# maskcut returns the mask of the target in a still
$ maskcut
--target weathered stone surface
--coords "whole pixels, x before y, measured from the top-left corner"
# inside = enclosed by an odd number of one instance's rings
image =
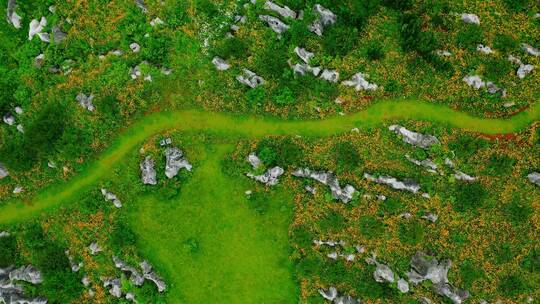
[[[438,215],[432,213],[428,213],[425,215],[421,216],[421,218],[431,222],[434,223],[438,220]]]
[[[269,186],[273,186],[277,184],[279,181],[279,177],[284,173],[284,169],[280,167],[276,166],[266,171],[264,174],[260,175],[255,175],[252,173],[247,173],[246,175],[251,178]]]
[[[5,166],[1,163],[0,164],[0,179],[2,179],[8,176],[9,176],[9,172]]]
[[[328,9],[319,4],[315,4],[313,9],[315,13],[319,14],[319,18],[307,28],[312,32],[318,35],[318,36],[322,36],[324,31],[324,27],[334,24],[337,20],[337,16],[332,12]]]
[[[15,11],[17,4],[16,5],[16,0],[8,0],[7,8],[6,13],[7,11],[7,19],[8,23],[12,24],[16,29],[20,29],[21,27],[21,19],[22,19]]]
[[[282,16],[282,17],[295,19],[297,16],[296,12],[291,9],[287,6],[280,6],[270,1],[266,1],[264,6],[266,10],[267,9],[275,12]]]
[[[148,11],[144,0],[135,0],[136,5],[141,9],[143,13],[147,13],[147,11]]]
[[[470,182],[474,181],[478,178],[470,176],[463,172],[458,170],[456,170],[454,175],[455,179]]]
[[[0,231],[0,238],[7,237],[9,237],[11,234],[7,231]]]
[[[85,275],[81,280],[81,283],[84,285],[82,286],[88,287],[91,283],[90,279]]]
[[[93,112],[95,108],[93,104],[94,95],[92,94],[91,94],[88,96],[85,94],[81,92],[76,97],[76,99],[81,106],[89,111]]]
[[[397,288],[401,293],[405,293],[409,292],[409,285],[407,281],[402,278],[400,278],[397,282]]]
[[[88,246],[91,255],[96,255],[98,253],[103,251],[101,247],[99,246],[97,242],[93,242]]]
[[[486,46],[482,44],[478,44],[477,47],[477,51],[481,52],[481,53],[489,55],[489,54],[493,54],[495,52],[488,46]]]
[[[78,272],[83,265],[83,262],[79,262],[77,263],[72,255],[71,255],[69,250],[65,250],[65,253],[67,257],[72,271],[74,272]]]
[[[431,173],[437,173],[438,166],[434,163],[431,159],[427,158],[421,161],[413,158],[407,154],[406,153],[405,157],[407,160],[416,165],[419,166],[426,168],[427,171]]]
[[[152,266],[146,261],[140,262],[140,266],[143,271],[143,277],[153,282],[154,282],[160,293],[166,290],[166,283],[153,271]]]
[[[132,283],[137,286],[141,286],[144,282],[144,278],[142,274],[133,267],[129,265],[119,258],[115,256],[112,257],[115,267],[128,274],[129,274],[129,278]]]
[[[43,33],[43,31],[46,25],[47,25],[47,21],[45,17],[41,17],[40,21],[34,19],[30,22],[29,29],[29,40],[32,40],[35,35],[39,35],[38,36],[42,41],[46,42],[50,42],[50,37],[48,33]]]
[[[463,81],[467,83],[470,86],[476,89],[478,89],[482,88],[486,86],[486,83],[482,80],[480,76],[476,75],[468,75],[463,78]]]
[[[521,79],[523,79],[530,73],[534,70],[534,66],[530,64],[521,64],[518,69],[516,73],[517,76]]]
[[[62,29],[58,26],[54,26],[52,29],[53,36],[53,40],[55,43],[59,43],[65,40],[67,36],[67,34],[61,30]]]
[[[321,296],[326,299],[330,301],[334,301],[337,298],[338,294],[337,289],[334,287],[332,286],[327,289],[319,289],[318,291]]]
[[[106,201],[111,201],[116,208],[120,208],[122,207],[122,203],[121,202],[117,197],[116,195],[106,189],[102,188],[101,191],[101,192],[104,197]]]
[[[214,57],[212,61],[213,64],[215,65],[216,69],[221,71],[228,70],[231,66],[223,59],[219,57]]]
[[[43,65],[45,57],[44,54],[39,54],[39,55],[35,57],[34,62],[34,67],[39,68],[41,68]]]
[[[315,55],[314,53],[310,52],[303,48],[297,47],[294,50],[295,53],[307,64],[309,64],[309,62]]]
[[[363,302],[359,299],[356,299],[351,296],[347,294],[344,294],[340,295],[335,287],[332,286],[327,289],[318,289],[319,294],[325,299],[334,303],[335,304],[360,304]]]
[[[250,164],[251,165],[253,169],[257,169],[261,164],[261,160],[258,157],[254,152],[253,152],[249,154],[247,159]]]
[[[392,131],[402,137],[403,141],[410,144],[421,148],[426,149],[434,145],[440,144],[439,140],[435,136],[422,134],[415,132],[409,130],[404,127],[397,125],[391,125],[389,128],[390,131]]]
[[[131,43],[130,46],[129,46],[132,51],[132,52],[136,53],[140,52],[140,50],[141,48],[139,44],[134,42],[135,43]]]
[[[15,304],[46,304],[47,300],[41,297],[33,298],[26,298],[24,295],[24,286],[16,283],[19,281],[24,281],[33,284],[38,284],[42,282],[41,273],[30,265],[27,265],[14,270],[12,266],[4,269],[0,268],[0,303]]]
[[[9,274],[9,279],[12,281],[24,281],[33,284],[38,284],[42,283],[43,279],[40,271],[35,268],[31,265],[26,265],[28,266],[23,266],[14,270],[12,270]]]
[[[527,53],[536,57],[539,57],[540,55],[540,50],[537,49],[528,44],[524,43],[522,45],[522,49]]]
[[[464,13],[462,14],[461,15],[461,19],[464,23],[471,24],[479,25],[480,24],[480,20],[478,16],[474,14]]]
[[[109,289],[109,293],[113,296],[117,298],[119,298],[122,296],[121,285],[121,281],[119,278],[109,279],[104,279],[102,278],[103,283],[103,287],[107,288],[108,287],[112,287]]]
[[[370,181],[375,182],[381,184],[385,184],[390,186],[394,189],[399,190],[405,190],[413,193],[417,193],[422,188],[419,184],[413,181],[400,181],[393,177],[389,176],[382,176],[376,177],[368,173],[364,173],[364,178]]]
[[[528,179],[531,183],[537,184],[535,185],[540,186],[540,173],[536,172],[534,172],[527,175]],[[0,166],[0,178],[1,176],[1,164]]]
[[[16,128],[18,132],[23,133],[24,133],[24,128],[22,124],[17,124]]]
[[[488,81],[486,85],[488,93],[493,94],[501,93],[502,97],[506,97],[506,90],[499,87],[492,82]]]
[[[339,241],[331,240],[323,241],[325,240],[313,240],[313,243],[318,246],[326,245],[327,246],[333,247],[340,246],[344,246],[346,243],[344,241],[340,240]]]
[[[337,83],[339,80],[339,72],[332,70],[324,69],[320,77],[325,80],[333,83]]]
[[[440,283],[442,284],[437,284],[433,285],[433,287],[434,291],[440,295],[448,297],[452,302],[456,304],[460,304],[464,302],[470,295],[469,295],[468,291],[463,290],[455,287],[448,283]]]
[[[419,300],[420,303],[423,304],[432,304],[432,301],[429,299],[425,297],[421,297]]]
[[[387,265],[380,263],[376,262],[376,268],[373,274],[375,281],[381,283],[385,282],[392,283],[395,281],[394,273],[393,272]]]
[[[161,140],[160,141],[160,146],[166,146],[172,144],[172,139],[170,138],[166,138]]]
[[[244,75],[240,75],[236,77],[236,78],[239,82],[248,86],[252,88],[256,88],[256,87],[265,83],[264,79],[253,72],[247,69],[243,69],[243,71]]]
[[[368,76],[367,74],[360,73],[354,74],[350,80],[343,81],[342,84],[346,86],[354,87],[356,91],[366,90],[367,91],[373,91],[377,90],[378,86],[378,85],[374,83],[370,83],[365,79],[369,77]]]
[[[166,160],[165,175],[170,179],[174,177],[178,174],[179,170],[183,168],[191,172],[192,166],[187,159],[183,157],[183,151],[175,147],[168,147],[165,152]]]
[[[259,18],[260,20],[265,21],[272,30],[277,33],[280,34],[286,31],[290,28],[289,25],[288,25],[284,23],[279,19],[275,17],[267,15],[260,15]]]
[[[319,67],[311,67],[310,65],[306,64],[296,64],[292,67],[294,72],[295,73],[304,76],[309,73],[314,74],[312,75],[317,76],[320,74],[321,70],[321,68]]]
[[[292,174],[297,177],[311,178],[329,187],[332,193],[333,198],[340,201],[344,203],[348,203],[352,198],[356,190],[353,186],[347,185],[342,188],[339,184],[338,180],[333,173],[329,172],[325,172],[313,171],[308,168],[294,170]]]
[[[141,177],[143,184],[154,185],[158,184],[157,183],[156,172],[154,167],[155,165],[154,159],[150,156],[146,156],[144,160],[140,163]]]
[[[10,113],[8,113],[4,115],[3,118],[4,123],[5,123],[11,126],[15,124],[15,117]]]
[[[436,50],[435,53],[439,56],[444,57],[448,57],[452,56],[452,53],[447,50]]]

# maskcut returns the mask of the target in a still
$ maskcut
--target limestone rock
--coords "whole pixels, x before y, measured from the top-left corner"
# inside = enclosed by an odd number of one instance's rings
[[[347,185],[342,188],[340,185],[338,180],[333,173],[329,172],[323,172],[313,171],[307,167],[303,169],[298,169],[293,172],[293,176],[299,177],[310,178],[315,180],[329,187],[332,193],[333,198],[342,202],[347,203],[351,201],[353,196],[356,191],[354,187],[350,185]]]
[[[481,53],[489,55],[489,54],[493,54],[495,52],[488,46],[486,46],[482,44],[478,44],[477,47],[477,51],[481,52]]]
[[[33,284],[40,284],[43,280],[40,272],[31,265],[27,265],[14,270],[13,267],[0,268],[0,303],[37,304],[46,304],[47,300],[41,297],[33,298],[26,298],[24,295],[24,285],[16,283],[19,281],[24,281]]]
[[[65,253],[67,257],[72,271],[74,272],[78,272],[83,265],[83,262],[81,262],[77,263],[71,254],[69,250],[65,250]]]
[[[488,93],[493,94],[501,93],[502,97],[506,97],[506,90],[501,88],[497,86],[492,82],[487,82],[487,85],[486,83]]]
[[[98,242],[92,242],[89,247],[88,246],[91,255],[96,255],[98,253],[103,251],[101,247],[96,243]]]
[[[253,169],[257,169],[261,164],[261,160],[258,157],[254,152],[253,152],[249,154],[247,159],[250,164],[251,165]]]
[[[446,50],[436,50],[435,53],[439,56],[444,57],[448,57],[452,56],[452,53]]]
[[[265,21],[272,30],[277,33],[280,34],[286,31],[290,28],[289,25],[288,25],[284,23],[279,19],[275,17],[267,15],[260,15],[259,18],[260,20]]]
[[[153,271],[152,266],[146,261],[140,262],[140,266],[143,271],[143,277],[151,281],[155,284],[158,289],[158,292],[162,292],[166,290],[166,285],[164,281]]]
[[[136,5],[141,9],[143,13],[147,13],[147,11],[148,11],[144,0],[135,0]]]
[[[440,144],[439,140],[434,136],[430,135],[426,135],[408,130],[404,127],[397,125],[391,125],[389,128],[390,131],[392,131],[402,137],[403,141],[412,145],[420,148],[427,149],[434,145]]]
[[[161,147],[166,146],[172,144],[172,139],[170,138],[166,138],[161,140],[160,141],[160,146],[163,146]]]
[[[102,188],[101,191],[101,192],[104,197],[106,201],[111,201],[116,208],[120,208],[122,207],[122,203],[121,202],[117,197],[116,195],[106,189]]]
[[[132,283],[136,286],[142,286],[144,282],[144,278],[142,274],[133,267],[129,265],[119,258],[115,256],[112,257],[114,258],[112,258],[116,268],[117,268],[124,272],[129,274],[129,278]]]
[[[188,161],[188,160],[183,157],[183,151],[175,147],[168,147],[165,152],[166,160],[165,175],[170,179],[176,176],[180,169],[184,168],[191,172],[192,166]]]
[[[327,289],[319,289],[318,291],[321,296],[327,300],[332,302],[335,304],[360,304],[363,302],[359,299],[356,299],[351,296],[347,294],[344,294],[340,295],[335,287],[332,286]]]
[[[141,162],[140,167],[141,173],[141,177],[143,184],[153,185],[157,185],[156,172],[154,166],[155,166],[155,162],[151,156],[146,156],[146,158]]]
[[[482,88],[486,86],[486,83],[482,80],[480,76],[476,75],[468,75],[463,78],[463,81],[467,83],[470,86],[476,89],[478,89]]]
[[[433,285],[433,287],[434,291],[440,295],[448,297],[454,304],[460,304],[464,302],[470,295],[467,291],[457,288],[448,283],[440,283],[442,284],[437,284]]]
[[[368,173],[364,173],[364,178],[370,181],[375,182],[381,184],[385,184],[390,186],[394,189],[399,190],[405,190],[413,193],[417,193],[422,188],[419,184],[413,181],[400,181],[393,177],[389,176],[382,176],[376,177]]]
[[[296,12],[291,9],[287,6],[280,6],[270,1],[266,1],[264,7],[264,8],[275,12],[285,18],[290,18],[295,19],[297,16]]]
[[[332,12],[328,9],[319,4],[315,4],[313,9],[315,13],[319,14],[319,18],[307,28],[312,32],[319,36],[323,36],[324,28],[330,25],[335,24],[337,20],[337,16]]]
[[[38,36],[42,41],[46,42],[50,42],[50,37],[48,33],[43,33],[43,31],[46,25],[47,25],[47,21],[45,17],[41,17],[40,21],[39,21],[35,19],[32,20],[29,26],[29,40],[32,40],[35,35],[39,35]]]
[[[228,70],[231,66],[223,59],[219,57],[214,57],[212,61],[212,62],[215,66],[217,70],[221,71]]]
[[[65,40],[67,36],[67,34],[61,30],[62,29],[58,26],[54,26],[52,29],[53,36],[53,40],[55,43],[59,43]]]
[[[279,177],[284,173],[284,169],[280,167],[276,166],[268,170],[263,174],[261,175],[257,175],[257,176],[252,173],[247,173],[246,175],[251,178],[264,184],[271,186],[277,185],[279,181]]]
[[[479,25],[480,24],[480,20],[478,16],[474,14],[464,13],[462,14],[461,15],[461,19],[464,23],[471,24]]]
[[[521,79],[523,79],[530,73],[534,70],[534,66],[530,64],[521,64],[518,69],[516,73],[517,76]]]
[[[0,231],[0,238],[7,237],[9,237],[11,234],[7,231]]]
[[[334,287],[332,286],[327,289],[319,289],[318,291],[321,296],[326,299],[330,301],[334,301],[337,298],[338,294],[337,289]]]
[[[325,80],[333,83],[337,83],[339,80],[339,72],[332,70],[324,69],[320,77]]]
[[[35,57],[34,62],[34,67],[39,68],[40,68],[44,65],[43,64],[45,58],[44,54],[39,54],[39,55]]]
[[[314,53],[310,52],[303,48],[297,47],[294,50],[295,53],[307,64],[309,64],[309,62],[315,55]]]
[[[154,19],[150,21],[150,25],[153,27],[157,26],[158,25],[163,25],[164,23],[164,22],[161,18],[157,17],[155,18]]]
[[[244,75],[240,75],[236,77],[236,78],[239,82],[248,86],[252,88],[256,88],[256,87],[265,83],[264,79],[253,72],[247,69],[243,69],[243,71]]]
[[[8,113],[4,115],[3,118],[4,123],[5,123],[11,126],[15,124],[15,118],[12,114]]]
[[[130,46],[129,46],[132,51],[132,52],[136,53],[140,52],[140,50],[141,48],[139,44],[134,42],[135,43],[131,43]]]
[[[43,279],[40,271],[35,268],[31,265],[26,265],[28,266],[23,266],[17,269],[13,270],[9,273],[9,279],[12,281],[24,281],[33,284],[38,284],[42,283]]]
[[[407,281],[402,278],[400,278],[397,283],[397,287],[398,289],[401,293],[405,293],[409,292],[409,285]]]
[[[421,216],[421,218],[431,222],[434,223],[438,220],[438,215],[432,213],[428,213],[425,215]]]
[[[540,186],[540,173],[536,172],[534,172],[527,175],[528,179],[531,183],[537,184],[535,185]],[[0,179],[2,175],[1,174],[1,163],[0,166]]]
[[[356,91],[366,90],[367,91],[373,91],[377,90],[378,86],[378,85],[373,83],[369,83],[366,79],[369,75],[361,73],[356,73],[358,74],[353,75],[351,79],[346,81],[342,82],[342,84],[347,86],[354,87]]]
[[[119,298],[122,296],[121,285],[121,280],[118,278],[114,278],[116,279],[102,279],[103,283],[103,287],[107,288],[108,287],[110,286],[109,293],[113,296],[117,298]]]
[[[20,29],[21,27],[21,19],[22,19],[15,11],[17,4],[16,5],[16,0],[8,0],[7,8],[6,13],[7,11],[7,19],[8,23],[12,24],[16,29]]]
[[[373,274],[375,281],[381,283],[385,282],[392,283],[395,281],[394,273],[393,272],[387,265],[380,263],[376,262],[376,268]]]
[[[8,176],[9,176],[9,172],[5,166],[1,163],[0,164],[0,179],[2,179]]]
[[[420,166],[426,168],[427,171],[431,173],[437,173],[438,166],[434,163],[431,159],[427,158],[421,161],[413,158],[407,154],[406,153],[405,157],[407,160],[418,166]]]
[[[539,57],[540,55],[540,50],[537,49],[528,44],[524,43],[522,45],[522,49],[527,53],[536,57]]]
[[[320,74],[321,70],[321,68],[319,67],[313,67],[307,64],[296,64],[292,67],[294,72],[295,73],[304,76],[308,73],[310,73],[314,75],[314,76],[318,76]]]
[[[76,99],[81,106],[89,111],[93,112],[95,108],[93,104],[94,95],[92,94],[91,94],[88,96],[85,94],[81,92],[76,97]]]
[[[455,179],[460,180],[466,181],[469,182],[475,181],[478,178],[465,174],[464,172],[457,170],[456,170],[454,175]]]

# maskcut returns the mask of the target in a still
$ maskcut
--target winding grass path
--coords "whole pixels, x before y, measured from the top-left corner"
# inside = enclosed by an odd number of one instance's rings
[[[208,112],[200,110],[186,110],[171,112],[163,112],[149,115],[131,126],[119,135],[118,139],[103,153],[102,157],[89,165],[87,170],[67,182],[58,183],[44,189],[28,202],[14,201],[4,202],[0,208],[0,224],[10,223],[27,220],[71,201],[79,193],[88,189],[111,172],[111,168],[123,158],[126,154],[151,135],[167,130],[174,129],[185,131],[207,132],[231,138],[258,138],[268,135],[297,135],[322,137],[349,131],[354,127],[361,128],[371,127],[390,119],[407,119],[428,121],[446,124],[452,127],[489,134],[513,133],[519,131],[540,118],[540,103],[508,119],[487,119],[475,117],[449,108],[443,105],[425,103],[418,101],[398,101],[388,100],[379,102],[360,112],[346,116],[320,120],[285,121],[274,118],[260,118]]]

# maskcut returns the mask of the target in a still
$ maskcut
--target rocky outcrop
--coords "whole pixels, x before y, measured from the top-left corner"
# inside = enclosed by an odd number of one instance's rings
[[[437,215],[433,213],[428,213],[422,216],[421,217],[421,218],[431,222],[434,223],[438,220],[438,215]]]
[[[13,270],[9,272],[9,277],[10,281],[24,281],[33,284],[38,284],[42,283],[43,279],[40,271],[35,268],[31,265],[27,265]]]
[[[104,197],[106,201],[111,201],[116,208],[120,208],[122,207],[122,203],[121,202],[117,197],[116,195],[106,189],[102,188],[101,191],[101,192]]]
[[[115,265],[115,267],[128,274],[129,276],[130,281],[136,286],[142,286],[144,282],[144,278],[142,274],[133,267],[129,265],[119,258],[115,256],[112,257],[113,261]]]
[[[244,75],[240,75],[236,77],[237,81],[251,88],[255,88],[265,83],[264,79],[253,72],[247,69],[243,69],[243,71]]]
[[[403,190],[408,191],[414,193],[418,193],[421,188],[419,184],[413,181],[400,181],[393,177],[389,176],[382,176],[376,177],[368,173],[364,173],[364,178],[370,181],[375,182],[380,184],[384,184],[388,185],[394,189],[399,190]]]
[[[335,304],[361,304],[362,302],[360,299],[356,299],[351,296],[347,294],[339,294],[336,288],[332,286],[327,289],[322,289],[322,288],[318,290],[319,294],[325,299],[334,303]]]
[[[228,70],[231,66],[223,59],[219,57],[214,57],[212,61],[217,70],[222,71]]]
[[[118,298],[122,297],[121,284],[121,280],[118,278],[106,279],[102,278],[103,286],[105,288],[109,288],[110,286],[109,293],[114,297]]]
[[[535,172],[528,174],[528,176],[527,177],[530,182],[538,186],[540,186],[540,173],[536,172]],[[1,178],[1,174],[0,176]]]
[[[264,7],[264,8],[275,12],[285,18],[289,18],[296,19],[297,15],[296,12],[291,9],[287,6],[280,6],[270,1],[266,1]]]
[[[366,79],[369,75],[361,73],[356,73],[358,74],[353,75],[351,79],[346,81],[343,81],[342,84],[346,86],[354,87],[356,91],[366,90],[367,91],[373,91],[377,90],[378,86],[378,85],[373,83],[369,83]]]
[[[333,83],[337,83],[339,80],[339,72],[332,70],[324,69],[322,73],[321,74],[320,78]]]
[[[14,270],[13,267],[4,268],[0,268],[0,303],[38,304],[46,304],[47,300],[41,297],[33,298],[27,298],[24,294],[24,285],[18,284],[18,282],[23,281],[32,284],[39,284],[43,281],[41,273],[31,265],[27,265]]]
[[[284,169],[278,166],[272,168],[267,170],[264,174],[260,175],[255,175],[252,173],[247,173],[246,175],[251,178],[266,185],[271,186],[277,185],[279,181],[279,177],[284,173]]]
[[[342,188],[340,185],[338,180],[333,173],[329,172],[323,172],[313,171],[307,167],[303,169],[298,169],[291,174],[297,177],[310,178],[315,180],[329,187],[331,191],[333,198],[342,202],[347,203],[351,201],[356,190],[353,186],[347,185]]]
[[[0,164],[0,179],[2,179],[8,176],[9,176],[9,172],[5,166],[1,163]]]
[[[7,19],[8,23],[12,24],[16,29],[20,29],[21,27],[21,19],[22,19],[15,11],[17,4],[16,5],[16,0],[8,0],[6,13],[7,11]]]
[[[150,156],[146,156],[144,160],[140,163],[141,177],[143,184],[153,185],[157,185],[157,180],[155,168],[154,169],[155,164],[154,159]]]
[[[66,33],[62,31],[60,27],[56,25],[52,28],[53,40],[56,43],[60,43],[66,39],[67,35]]]
[[[78,272],[83,265],[83,262],[79,262],[77,263],[72,255],[71,255],[69,250],[65,250],[65,253],[67,257],[72,271],[74,272]]]
[[[462,15],[461,13],[461,19],[464,23],[471,24],[479,25],[480,24],[480,20],[478,16],[474,14],[467,13],[463,13]]]
[[[522,45],[523,52],[524,51],[529,54],[536,57],[540,57],[540,50],[535,48],[528,44],[524,43]]]
[[[266,22],[269,27],[275,32],[278,34],[281,34],[286,31],[290,28],[289,25],[288,25],[284,23],[279,19],[275,17],[267,15],[261,15],[260,14],[259,19]]]
[[[416,165],[419,166],[426,168],[427,171],[431,173],[437,173],[438,166],[434,163],[431,159],[427,158],[421,161],[413,158],[407,154],[406,153],[405,157],[407,160]]]
[[[92,242],[89,246],[88,248],[91,255],[95,255],[103,251],[101,247],[99,246],[97,242]]]
[[[307,28],[312,32],[319,36],[323,36],[324,28],[331,25],[336,23],[337,19],[336,15],[328,9],[319,4],[315,4],[313,10],[314,12],[320,16]]]
[[[160,293],[166,290],[166,283],[154,272],[152,266],[146,261],[144,261],[140,263],[141,270],[142,268],[143,277],[151,281],[155,284],[157,288]]]
[[[29,40],[32,40],[35,35],[37,35],[42,41],[46,42],[50,42],[50,35],[47,33],[42,32],[47,24],[47,21],[45,17],[41,17],[40,21],[34,19],[30,22],[29,29]]]
[[[166,160],[165,175],[170,179],[174,177],[178,174],[179,170],[183,168],[191,172],[192,166],[188,161],[188,160],[183,157],[183,151],[175,147],[168,147],[165,152]]]
[[[81,106],[89,111],[93,112],[95,108],[93,104],[94,95],[92,94],[91,94],[88,96],[85,94],[81,92],[76,97],[76,99]]]
[[[404,127],[397,125],[391,125],[389,128],[390,131],[392,131],[402,137],[403,141],[412,145],[420,148],[427,149],[434,145],[440,144],[439,140],[435,136],[422,134],[415,132],[409,130]]]

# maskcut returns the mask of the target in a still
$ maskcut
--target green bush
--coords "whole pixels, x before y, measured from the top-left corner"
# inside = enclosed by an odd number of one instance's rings
[[[532,273],[537,273],[537,275],[540,271],[540,249],[538,248],[532,248],[528,254],[528,255],[524,257],[521,263],[521,266],[523,269]]]
[[[358,151],[354,145],[347,141],[343,142],[339,142],[334,145],[333,149],[334,157],[336,164],[336,168],[338,172],[352,171],[358,168],[358,166],[362,163],[362,159]]]
[[[519,224],[528,223],[529,218],[533,213],[533,208],[530,203],[526,199],[522,199],[518,196],[514,196],[511,202],[502,207],[503,214],[514,224]]]
[[[213,50],[213,56],[218,56],[227,59],[233,58],[238,59],[250,57],[248,43],[243,39],[235,37],[231,37],[222,40],[218,43]]]
[[[127,219],[123,218],[116,219],[116,224],[112,230],[111,239],[111,243],[118,247],[120,249],[127,246],[135,246],[137,241],[137,236],[131,227],[127,222]]]
[[[260,141],[257,147],[257,153],[266,166],[270,167],[275,166],[279,166],[286,167],[292,165],[296,165],[298,166],[303,156],[303,149],[289,137],[283,138],[273,138],[269,137]]]
[[[512,244],[508,243],[498,243],[500,242],[493,244],[490,246],[491,255],[496,264],[499,265],[507,263],[511,261],[514,257],[514,249]]]
[[[433,54],[434,51],[439,48],[439,44],[433,32],[429,31],[424,31],[424,22],[419,14],[411,13],[404,13],[399,19],[401,43],[402,47],[405,51],[418,53],[421,57],[429,59]]]
[[[266,98],[266,92],[263,86],[258,87],[247,91],[245,95],[246,98],[248,103],[255,104],[261,104],[265,102]]]
[[[482,185],[478,182],[467,183],[465,182],[461,182],[457,184],[454,192],[455,194],[455,200],[452,202],[454,210],[460,212],[464,212],[476,210],[482,207],[487,196],[486,192]]]
[[[460,266],[460,276],[463,284],[462,288],[470,289],[475,282],[481,279],[486,275],[483,269],[474,264],[473,260],[464,260]]]
[[[469,158],[474,155],[480,150],[488,147],[488,142],[483,139],[477,138],[467,135],[459,135],[456,140],[449,143],[448,146],[455,153],[457,157],[465,159]]]
[[[456,37],[456,45],[461,48],[472,50],[476,50],[478,44],[484,43],[484,39],[483,30],[478,26],[464,26],[458,33]]]
[[[507,53],[518,50],[519,48],[519,42],[514,39],[510,36],[505,34],[499,33],[495,35],[493,43],[494,48],[499,50],[502,52]]]
[[[361,234],[362,234],[369,239],[380,237],[380,236],[384,231],[384,224],[375,217],[374,216],[366,215],[361,218],[359,222],[359,230]]]
[[[268,199],[265,192],[254,192],[249,198],[249,204],[248,202],[249,207],[259,214],[262,215],[266,213],[270,208]]]
[[[325,53],[331,56],[338,57],[343,57],[356,48],[357,43],[359,39],[358,31],[356,28],[339,25],[334,25],[334,26],[326,28],[324,34],[322,43]]]
[[[534,2],[530,0],[503,0],[504,3],[506,7],[515,12],[519,12],[526,11],[532,6]]]
[[[506,155],[502,155],[498,153],[493,153],[490,157],[486,166],[486,173],[495,176],[502,177],[506,175],[511,174],[513,167],[516,162],[516,160]]]
[[[509,274],[504,277],[499,281],[498,288],[502,293],[508,296],[513,297],[521,295],[525,295],[526,293],[530,291],[530,287],[527,281],[519,274]]]
[[[348,225],[348,221],[338,210],[329,209],[326,213],[324,217],[318,220],[318,225],[322,231],[322,233],[335,232],[339,232],[345,229]]]
[[[369,60],[370,60],[374,61],[383,59],[385,55],[383,48],[383,45],[378,41],[369,41],[367,47],[366,54]]]
[[[277,89],[273,97],[272,98],[275,103],[279,105],[291,105],[295,103],[296,99],[293,92],[287,87],[283,87],[278,89]]]
[[[0,268],[4,268],[13,265],[15,265],[17,257],[17,242],[15,237],[13,235],[6,237],[0,238]]]
[[[424,228],[419,221],[410,221],[406,222],[400,223],[398,232],[398,236],[401,242],[405,244],[415,245],[421,243],[424,238]]]
[[[378,213],[380,216],[387,215],[395,215],[399,214],[404,211],[404,205],[399,198],[389,198],[388,199],[384,201],[379,203],[378,209]]]
[[[484,76],[488,79],[492,81],[499,81],[509,77],[509,75],[513,74],[515,69],[514,64],[507,60],[502,60],[498,58],[489,58],[485,64],[485,71]]]

